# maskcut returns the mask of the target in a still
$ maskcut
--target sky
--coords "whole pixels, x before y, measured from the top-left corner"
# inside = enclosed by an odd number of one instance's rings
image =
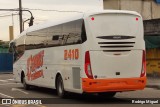
[[[103,0],[22,0],[22,7],[25,9],[29,9],[32,13],[35,19],[33,24],[37,24],[42,23],[48,20],[55,20],[61,17],[61,18],[64,17],[64,18],[70,15],[77,14],[79,13],[75,12],[69,12],[70,11],[78,11],[83,12],[92,10],[103,9]],[[18,12],[12,11],[0,11],[0,40],[7,41],[9,40],[9,26],[14,26],[14,37],[16,38],[19,34],[20,33],[19,28],[19,19]],[[0,9],[17,9],[19,6],[19,0],[0,0]],[[26,20],[31,17],[30,16],[29,12],[23,12],[23,20]],[[26,22],[24,26],[26,30],[28,27],[28,22]],[[55,11],[52,10],[66,11],[68,12],[59,12]],[[46,10],[48,11],[43,11]]]

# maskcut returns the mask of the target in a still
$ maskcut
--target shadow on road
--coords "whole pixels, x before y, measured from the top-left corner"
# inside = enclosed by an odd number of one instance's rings
[[[56,98],[42,98],[43,104],[131,104],[131,100],[129,99],[123,99],[112,97],[114,98],[110,98],[99,96],[96,94],[82,94],[68,93],[66,97],[67,98],[59,98],[57,95],[57,94],[56,90],[46,88],[36,87],[32,87],[30,91],[42,94],[49,95],[53,95],[53,97],[58,97]]]

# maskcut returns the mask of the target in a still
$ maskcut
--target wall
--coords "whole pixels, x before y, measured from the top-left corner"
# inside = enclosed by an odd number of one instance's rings
[[[147,72],[148,76],[159,77],[160,77],[160,49],[151,49],[147,50],[147,55],[146,53],[147,59]]]
[[[159,5],[156,1],[155,3],[155,0],[104,0],[104,9],[112,9],[127,10],[131,10],[136,11],[141,14],[144,20],[147,20],[160,18],[159,9],[160,11],[160,3]]]
[[[0,73],[3,72],[12,72],[13,68],[13,55],[9,53],[0,53]]]

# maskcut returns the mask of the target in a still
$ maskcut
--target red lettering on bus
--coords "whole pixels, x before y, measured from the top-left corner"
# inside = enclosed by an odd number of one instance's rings
[[[79,49],[72,49],[68,50],[64,50],[64,60],[78,60],[79,58]]]

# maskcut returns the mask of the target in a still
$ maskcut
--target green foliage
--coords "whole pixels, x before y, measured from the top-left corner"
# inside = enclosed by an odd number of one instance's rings
[[[145,36],[144,39],[145,39],[146,47],[147,49],[160,48],[160,36]]]
[[[0,53],[8,53],[9,44],[7,43],[1,43],[0,48]]]

